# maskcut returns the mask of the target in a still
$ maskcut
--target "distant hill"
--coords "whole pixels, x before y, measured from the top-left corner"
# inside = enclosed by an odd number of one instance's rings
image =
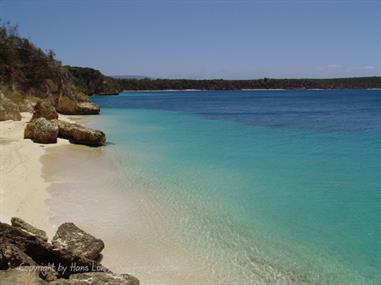
[[[138,80],[134,79],[126,79],[120,80],[120,85],[123,90],[163,90],[172,89],[176,90],[189,89],[212,90],[230,90],[253,89],[356,89],[381,88],[381,77],[355,77],[351,78],[317,79],[275,79],[267,78],[251,80],[224,80],[220,79],[204,80],[172,79],[142,79]]]

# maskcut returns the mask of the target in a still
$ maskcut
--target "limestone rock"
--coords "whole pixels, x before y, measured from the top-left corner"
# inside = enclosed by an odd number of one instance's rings
[[[100,146],[105,145],[106,141],[106,136],[102,131],[96,130],[89,128],[84,127],[78,124],[74,124],[67,122],[59,120],[55,120],[57,123],[59,128],[59,132],[58,136],[61,138],[68,139],[72,143],[77,144],[81,144],[91,146]]]
[[[110,273],[91,272],[93,273],[85,273],[75,274],[71,275],[69,279],[61,279],[54,282],[48,283],[54,285],[106,285],[104,284],[111,285],[138,285],[140,284],[138,279],[130,275],[126,274],[119,275]]]
[[[77,114],[84,114],[82,115],[89,114],[99,114],[100,110],[100,107],[96,104],[92,102],[79,102],[77,105]]]
[[[97,114],[101,111],[98,105],[92,102],[88,101],[79,101],[70,97],[61,95],[58,100],[57,107],[57,111],[60,113],[70,115],[76,115]]]
[[[71,115],[76,114],[76,109],[77,103],[74,99],[70,98],[67,96],[62,95],[58,98],[58,102],[56,108],[59,113],[64,114]]]
[[[53,268],[58,268],[58,264],[67,269],[62,271],[57,270],[58,277],[68,277],[72,274],[95,271],[100,272],[110,272],[107,268],[103,267],[100,263],[81,256],[76,255],[72,252],[64,249],[58,249],[52,246],[52,244],[46,242],[37,237],[26,232],[18,228],[2,223],[0,223],[0,244],[4,247],[10,248],[14,251],[16,246],[19,253],[21,252],[30,257],[36,264],[46,266],[50,265]],[[7,269],[21,264],[8,262],[7,255],[2,254],[2,259],[7,262],[0,261],[1,265],[1,269]]]
[[[16,104],[9,99],[5,97],[3,93],[0,92],[0,121],[9,120],[21,121],[21,116],[19,108]]]
[[[100,254],[104,247],[104,244],[102,240],[96,238],[82,230],[72,223],[65,223],[60,225],[55,235],[52,240],[53,247],[59,249],[63,249],[71,251],[74,255],[83,256],[89,259],[94,260],[98,258]]]
[[[54,121],[49,121],[42,117],[29,122],[27,125],[24,132],[24,138],[26,139],[30,139],[34,142],[39,143],[56,143],[59,131],[57,123]]]
[[[0,284],[3,285],[46,285],[47,283],[41,279],[40,280],[39,275],[37,271],[36,271],[34,267],[23,266],[23,267],[9,269],[7,270],[0,270]]]
[[[46,101],[40,101],[35,105],[34,110],[32,120],[42,117],[46,118],[47,120],[58,119],[58,113],[57,113],[55,108],[50,102]]]
[[[36,264],[31,257],[30,257],[21,250],[15,245],[11,243],[5,243],[5,242],[0,244],[0,269],[7,269],[11,267],[23,266],[30,265],[34,265]]]
[[[14,217],[13,218],[12,216],[11,221],[12,226],[20,229],[30,234],[40,238],[44,241],[48,241],[48,238],[46,232],[42,230],[36,228],[31,225],[20,218]]]

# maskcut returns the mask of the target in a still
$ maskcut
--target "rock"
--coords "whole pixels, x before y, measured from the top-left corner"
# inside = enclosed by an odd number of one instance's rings
[[[70,115],[76,115],[97,114],[101,111],[98,105],[92,102],[88,101],[79,101],[69,97],[61,95],[58,100],[57,107],[57,111],[60,113]]]
[[[30,265],[34,265],[36,264],[31,257],[30,257],[21,250],[15,245],[11,243],[1,243],[0,246],[0,269],[7,269],[13,267]]]
[[[87,272],[110,272],[107,268],[103,267],[100,263],[81,256],[76,255],[72,252],[64,249],[57,249],[51,244],[46,242],[41,239],[18,228],[2,223],[0,223],[0,245],[7,248],[12,247],[17,247],[18,252],[21,252],[32,258],[35,263],[42,266],[49,266],[56,269],[58,276],[67,278],[72,274]],[[7,269],[16,265],[19,262],[12,263],[3,261],[8,261],[7,255],[5,259],[3,253],[1,259],[0,258],[1,269]],[[58,270],[59,265],[67,270]]]
[[[0,270],[0,284],[3,285],[46,285],[47,283],[41,279],[39,277],[38,271],[36,271],[34,267],[22,266],[24,267],[15,268],[7,270]]]
[[[92,102],[81,102],[77,104],[77,114],[84,114],[82,115],[89,114],[99,114],[100,110],[100,107],[96,104]]]
[[[54,282],[48,283],[54,285],[106,285],[104,284],[111,285],[138,285],[140,284],[138,279],[130,275],[126,274],[119,275],[110,273],[104,273],[95,272],[91,273],[85,273],[75,274],[71,275],[69,279],[61,279]]]
[[[76,114],[76,110],[77,102],[71,98],[70,98],[67,96],[62,95],[58,98],[58,102],[56,108],[59,113],[64,114],[71,115]]]
[[[20,229],[30,234],[40,238],[44,241],[48,241],[48,238],[46,232],[42,230],[36,228],[21,219],[16,217],[12,217],[11,220],[11,222],[12,226]]]
[[[27,112],[32,113],[34,110],[34,104],[31,100],[25,99],[23,101],[18,104],[20,112]]]
[[[46,101],[40,101],[35,105],[34,109],[33,116],[31,120],[34,120],[38,118],[43,117],[47,119],[47,120],[58,119],[58,113],[57,113],[55,108],[50,102]]]
[[[104,247],[104,244],[102,240],[96,238],[82,230],[72,223],[65,223],[60,225],[55,235],[52,240],[53,247],[59,249],[63,249],[71,251],[74,255],[83,256],[86,258],[94,260],[98,258],[100,254]]]
[[[72,143],[77,144],[81,144],[91,146],[100,146],[105,145],[106,141],[105,135],[102,131],[96,130],[89,128],[84,127],[78,124],[74,124],[67,122],[59,120],[55,120],[57,123],[59,128],[59,132],[58,136],[61,138],[68,139]]]
[[[15,103],[10,100],[11,99],[6,98],[4,94],[0,92],[0,121],[9,120],[21,121],[21,116],[19,108]]]
[[[58,124],[54,121],[49,121],[42,117],[29,122],[27,125],[24,132],[24,138],[26,139],[30,139],[34,142],[39,143],[56,143],[59,131]]]

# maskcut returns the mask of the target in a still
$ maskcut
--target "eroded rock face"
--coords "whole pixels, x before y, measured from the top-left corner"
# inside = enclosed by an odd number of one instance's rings
[[[16,104],[9,99],[5,97],[3,93],[0,92],[0,121],[11,120],[19,121],[21,120],[21,116],[19,108]]]
[[[20,218],[14,217],[12,217],[11,222],[12,226],[20,229],[30,234],[40,238],[44,241],[48,241],[48,238],[46,232],[42,230],[38,229],[26,222]]]
[[[58,119],[58,113],[57,113],[55,108],[50,102],[46,101],[40,101],[35,105],[34,109],[33,116],[31,120],[34,120],[42,117],[48,119],[46,120]]]
[[[91,146],[100,146],[105,145],[106,141],[106,136],[102,131],[96,130],[89,128],[84,127],[80,125],[67,122],[59,120],[55,120],[59,128],[59,132],[58,136],[61,138],[68,139],[72,143],[77,144],[81,144]]]
[[[77,105],[77,113],[80,114],[99,114],[100,110],[100,107],[96,104],[92,102],[79,102]]]
[[[71,251],[75,255],[83,256],[89,259],[96,260],[99,256],[104,247],[104,244],[102,240],[98,239],[78,228],[75,224],[71,223],[63,223],[58,229],[55,235],[52,240],[53,247],[59,249],[63,249]]]
[[[58,102],[56,108],[59,113],[64,114],[71,115],[76,114],[76,110],[77,102],[67,96],[65,96],[61,95],[58,99]]]
[[[28,123],[24,131],[24,138],[27,139],[31,139],[33,142],[46,144],[49,143],[56,143],[59,131],[57,123],[54,121],[50,121],[42,117],[37,119],[36,119]]]
[[[88,101],[80,101],[70,98],[71,97],[61,95],[58,100],[57,107],[57,111],[62,114],[73,115],[78,114],[76,115],[97,114],[101,111],[98,105],[92,102]]]

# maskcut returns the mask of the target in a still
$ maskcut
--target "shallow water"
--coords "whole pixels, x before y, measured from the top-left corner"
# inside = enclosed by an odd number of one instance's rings
[[[129,269],[138,275],[150,270],[146,284],[164,284],[177,273],[189,284],[329,284],[381,284],[381,179],[379,175],[381,164],[381,92],[372,90],[327,91],[229,91],[150,93],[127,93],[117,96],[93,98],[102,108],[102,115],[95,117],[89,124],[105,130],[112,144],[101,150],[101,155],[94,158],[82,170],[88,169],[90,183],[79,179],[70,186],[65,185],[66,192],[80,195],[69,203],[73,220],[81,207],[82,192],[91,188],[96,201],[88,202],[91,206],[98,202],[102,216],[82,219],[83,224],[102,223],[105,232],[113,233],[110,240],[117,235],[120,243],[129,243],[128,257],[139,259],[139,247],[144,248],[147,255],[154,256],[151,261],[127,262]],[[58,199],[51,200],[52,209],[58,210]],[[98,168],[100,159],[108,161],[106,167]],[[53,197],[64,194],[55,187]],[[61,216],[68,215],[67,210],[62,210]],[[137,224],[130,220],[139,217]],[[74,153],[72,159],[80,161]],[[62,177],[69,177],[67,173],[62,173]]]

